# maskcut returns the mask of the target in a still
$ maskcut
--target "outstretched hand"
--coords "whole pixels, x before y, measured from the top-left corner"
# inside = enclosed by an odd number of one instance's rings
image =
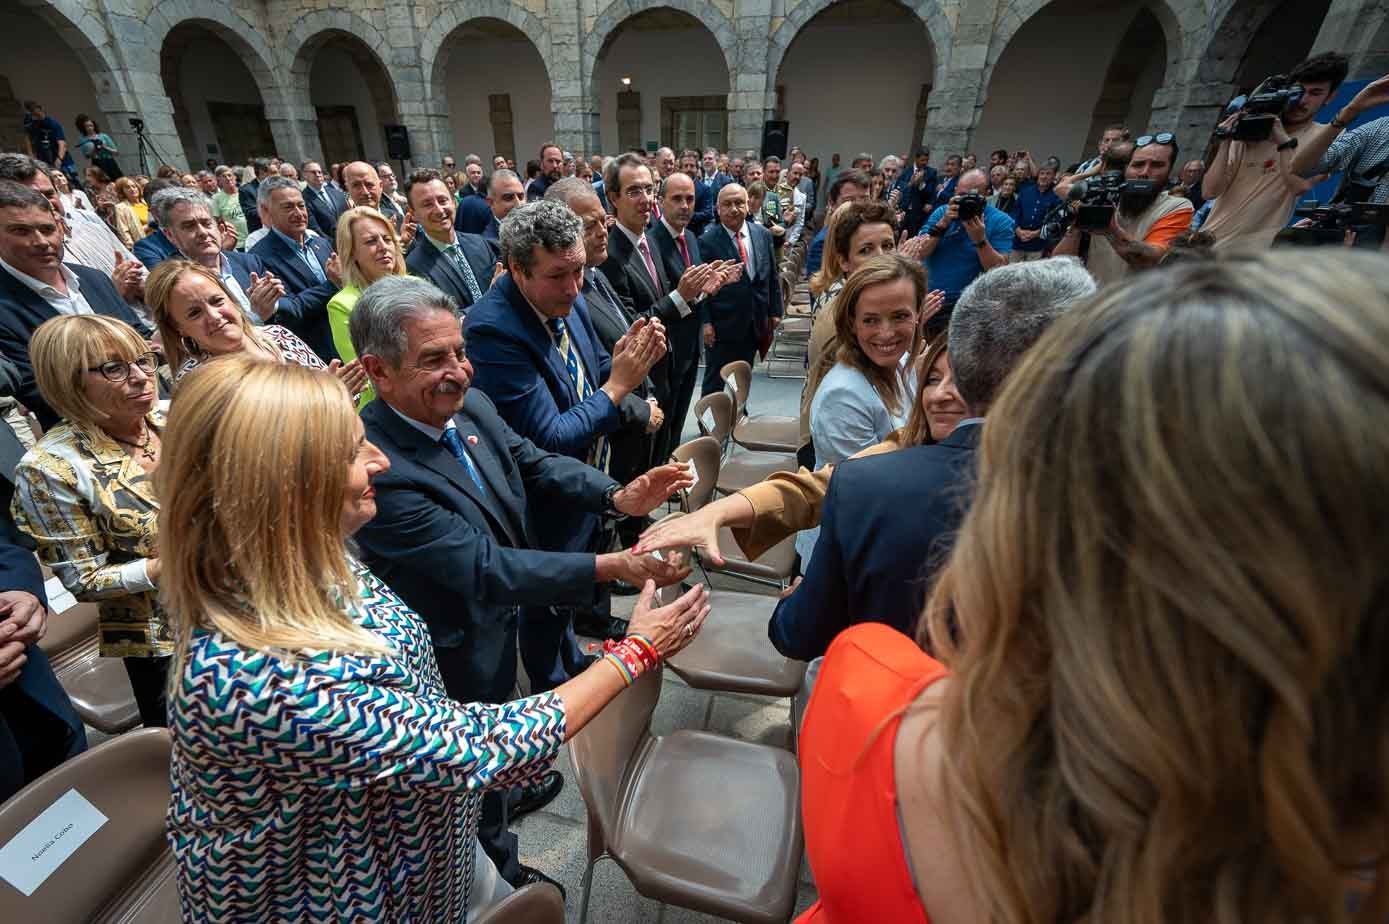
[[[677,491],[688,488],[694,484],[694,476],[689,465],[681,463],[671,463],[653,468],[630,482],[613,496],[613,505],[620,512],[629,516],[644,516],[652,511]]]

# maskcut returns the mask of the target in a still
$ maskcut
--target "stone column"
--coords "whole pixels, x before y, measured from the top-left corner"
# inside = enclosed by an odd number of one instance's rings
[[[1330,51],[1338,51],[1350,56],[1350,76],[1355,77],[1379,77],[1389,69],[1389,0],[1333,0],[1312,49],[1313,54]]]
[[[987,77],[993,63],[990,59],[990,43],[995,30],[995,20],[998,12],[995,0],[966,0],[959,8],[950,46],[937,51],[945,60],[944,68],[937,67],[938,78],[934,80],[927,107],[928,118],[925,142],[932,147],[934,163],[943,163],[945,155],[968,151],[987,96]]]
[[[152,46],[150,32],[144,21],[129,4],[104,3],[101,10],[103,22],[80,23],[81,36],[68,42],[74,47],[90,41],[102,59],[111,62],[114,69],[92,75],[104,130],[110,135],[120,151],[117,160],[128,174],[139,172],[138,138],[130,123],[131,119],[143,119],[146,135],[154,149],[146,151],[151,176],[162,158],[184,159],[191,152],[185,152],[174,119],[174,107],[165,90],[159,70],[161,49]]]
[[[415,19],[415,5],[405,3],[386,3],[385,8],[386,40],[389,48],[375,49],[387,66],[388,78],[393,80],[398,102],[398,114],[403,125],[409,130],[412,158],[407,163],[411,166],[437,166],[441,160],[439,142],[435,135],[437,123],[437,106],[428,100],[429,93],[420,55],[421,38]]]
[[[542,50],[551,78],[551,105],[554,121],[555,142],[568,151],[590,155],[602,152],[598,90],[592,78],[596,74],[599,40],[590,41],[588,34],[593,24],[596,11],[594,2],[587,0],[582,3],[576,2],[550,4],[547,16],[551,47]]]
[[[760,150],[765,120],[772,118],[775,107],[775,74],[769,74],[767,66],[769,54],[773,0],[736,0],[733,20],[736,33],[736,55],[729,68],[728,127],[728,147],[730,151]]]

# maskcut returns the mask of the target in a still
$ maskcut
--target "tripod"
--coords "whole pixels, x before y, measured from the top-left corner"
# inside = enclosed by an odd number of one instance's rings
[[[153,153],[160,163],[168,163],[169,161],[146,134],[143,119],[131,118],[129,122],[137,137],[137,157],[141,174],[148,177],[152,175],[148,166],[148,154]]]

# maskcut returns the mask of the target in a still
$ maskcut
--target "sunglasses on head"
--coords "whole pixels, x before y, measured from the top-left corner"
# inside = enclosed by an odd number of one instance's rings
[[[1140,136],[1135,142],[1135,147],[1140,148],[1155,143],[1165,145],[1169,145],[1175,142],[1175,135],[1170,132],[1158,132],[1160,133]]]

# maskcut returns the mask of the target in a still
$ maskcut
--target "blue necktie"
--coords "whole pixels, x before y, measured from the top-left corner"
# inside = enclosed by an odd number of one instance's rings
[[[482,299],[482,293],[477,278],[458,244],[454,243],[445,248],[445,253],[451,260],[463,276],[471,298],[474,303]]]
[[[465,448],[462,440],[456,427],[451,427],[444,430],[442,441],[460,463],[464,466],[473,482],[481,493],[485,494],[486,490],[480,474]]]
[[[569,334],[564,320],[559,318],[550,318],[545,323],[556,339],[556,347],[564,361],[569,378],[580,403],[593,394],[593,390],[579,368],[577,353]],[[596,439],[590,458],[590,464],[602,470],[607,471],[609,459],[609,447],[606,437],[600,436]]]

